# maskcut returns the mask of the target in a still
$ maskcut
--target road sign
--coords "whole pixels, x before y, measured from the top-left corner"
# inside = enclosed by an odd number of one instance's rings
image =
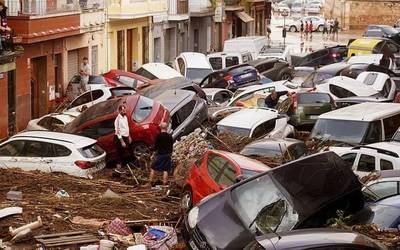
[[[286,17],[290,14],[289,13],[287,10],[283,10],[283,13],[282,11],[281,16]]]

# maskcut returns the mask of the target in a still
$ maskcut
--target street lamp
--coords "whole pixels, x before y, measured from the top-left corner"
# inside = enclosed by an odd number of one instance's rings
[[[286,18],[289,14],[287,10],[284,10],[281,15],[282,15],[284,20],[283,25],[283,29],[282,31],[283,43],[285,47],[286,31]]]

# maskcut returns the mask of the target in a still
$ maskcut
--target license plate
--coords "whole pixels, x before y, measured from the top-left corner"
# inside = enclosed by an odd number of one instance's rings
[[[319,116],[317,115],[310,115],[309,118],[312,119],[318,119]]]
[[[190,247],[194,250],[199,250],[199,249],[191,239],[189,242]]]

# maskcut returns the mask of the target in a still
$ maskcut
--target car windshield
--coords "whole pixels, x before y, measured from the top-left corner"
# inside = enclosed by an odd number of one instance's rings
[[[104,78],[105,77],[99,76],[89,76],[89,84],[105,84],[107,83]]]
[[[244,178],[246,179],[256,175],[260,173],[252,170],[245,169],[241,169],[241,173]]]
[[[304,88],[311,88],[316,86],[316,85],[320,84],[325,80],[334,77],[334,75],[322,72],[314,71],[316,72],[311,73],[304,81],[301,86]]]
[[[351,144],[358,144],[364,141],[363,139],[367,133],[369,123],[362,121],[337,120],[329,119],[318,119],[318,120],[314,127],[312,131],[311,137],[318,139],[323,139],[335,141],[344,142]]]
[[[135,122],[139,122],[138,123],[143,121],[151,114],[153,107],[154,101],[146,97],[142,96],[141,95],[134,110],[132,114],[132,118]]]
[[[231,191],[233,205],[234,203],[237,210],[237,214],[241,217],[247,227],[254,232],[259,231],[264,234],[274,232],[290,231],[298,221],[298,214],[282,193],[268,174],[262,176],[237,187]]]
[[[187,70],[186,77],[196,82],[200,83],[205,77],[211,73],[212,73],[212,71],[211,69],[197,68],[188,68]]]
[[[96,144],[92,144],[92,145],[82,148],[78,150],[85,158],[94,158],[99,156],[103,154],[104,152],[104,151],[101,147]]]
[[[239,153],[246,156],[253,156],[272,157],[280,157],[282,156],[282,152],[281,148],[277,147],[251,147],[247,146]]]
[[[229,126],[218,125],[218,131],[220,132],[224,132],[231,133],[235,134],[239,136],[248,137],[250,136],[251,130],[246,128],[242,128]]]

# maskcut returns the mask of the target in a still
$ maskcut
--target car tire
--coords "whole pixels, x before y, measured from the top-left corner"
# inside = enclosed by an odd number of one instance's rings
[[[296,26],[290,26],[289,31],[290,32],[297,32],[297,30]]]
[[[181,210],[185,213],[189,211],[192,208],[193,204],[193,195],[192,191],[190,187],[185,187],[182,193],[181,200]]]
[[[283,72],[280,77],[281,80],[291,80],[293,79],[293,75],[289,72]]]
[[[319,25],[317,29],[318,32],[323,32],[324,28],[323,25]]]
[[[133,155],[137,158],[139,158],[144,155],[148,155],[149,157],[151,156],[151,152],[150,148],[146,143],[142,142],[134,142],[132,146],[132,151]]]

